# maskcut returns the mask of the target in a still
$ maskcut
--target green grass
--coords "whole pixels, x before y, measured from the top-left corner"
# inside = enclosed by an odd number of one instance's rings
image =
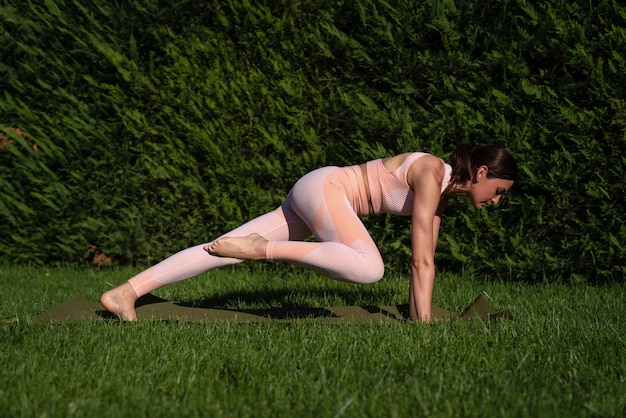
[[[79,293],[95,301],[101,292],[133,275],[132,269],[99,270],[51,269],[0,267],[0,318],[17,317],[19,322],[0,326],[0,416],[78,416],[123,417],[129,416],[288,417],[546,416],[622,416],[626,415],[624,285],[605,287],[495,283],[443,274],[436,283],[435,304],[458,311],[483,291],[497,308],[509,307],[514,315],[512,320],[460,322],[455,321],[432,324],[350,325],[324,324],[313,319],[291,323],[220,324],[143,321],[136,323],[101,321],[54,324],[37,323],[37,315]],[[405,304],[407,281],[390,277],[370,287],[336,282],[294,269],[269,274],[261,269],[227,269],[158,290],[159,296],[185,301],[199,301],[223,307],[320,306],[355,304]]]

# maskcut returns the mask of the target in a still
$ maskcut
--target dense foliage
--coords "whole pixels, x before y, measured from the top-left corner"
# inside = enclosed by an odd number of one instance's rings
[[[446,157],[460,142],[502,143],[517,156],[523,174],[514,191],[497,209],[475,213],[461,200],[448,207],[437,257],[440,268],[468,268],[512,279],[623,280],[626,269],[626,227],[622,222],[626,200],[624,187],[626,108],[626,8],[616,1],[548,0],[538,5],[524,0],[468,1],[262,1],[92,1],[88,6],[76,0],[6,1],[0,7],[0,259],[25,263],[112,263],[148,265],[179,249],[206,240],[278,205],[294,180],[319,165],[348,164],[408,150],[424,150]],[[391,269],[407,268],[409,220],[384,217],[367,221]]]

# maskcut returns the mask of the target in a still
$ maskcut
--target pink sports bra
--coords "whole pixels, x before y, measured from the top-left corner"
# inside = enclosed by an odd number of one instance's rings
[[[409,155],[402,164],[396,170],[390,171],[384,167],[382,159],[379,159],[367,162],[366,169],[371,198],[371,203],[375,214],[387,213],[391,214],[409,216],[412,212],[413,196],[414,194],[409,185],[407,179],[407,172],[412,163],[428,153],[415,152]],[[445,174],[441,188],[441,194],[446,189],[449,183],[451,174],[451,166],[445,163]]]

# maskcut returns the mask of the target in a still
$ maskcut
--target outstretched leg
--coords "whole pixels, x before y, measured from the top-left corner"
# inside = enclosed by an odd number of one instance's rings
[[[103,294],[100,300],[103,306],[108,310],[124,320],[136,320],[135,302],[140,297],[163,286],[199,275],[213,269],[242,262],[244,257],[225,257],[208,254],[203,247],[211,247],[211,243],[193,246],[177,253],[133,277],[127,282]],[[291,239],[300,240],[311,235],[310,229],[293,213],[281,207],[269,213],[250,221],[227,234],[230,237],[245,237],[254,233],[267,239],[287,241]]]

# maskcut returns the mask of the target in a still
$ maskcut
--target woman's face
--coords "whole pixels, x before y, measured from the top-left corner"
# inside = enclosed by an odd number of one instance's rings
[[[502,195],[512,187],[514,183],[512,180],[507,180],[496,178],[487,178],[488,167],[482,166],[477,170],[475,179],[471,187],[471,191],[469,196],[472,203],[476,209],[480,209],[485,206],[496,205],[499,201]]]

